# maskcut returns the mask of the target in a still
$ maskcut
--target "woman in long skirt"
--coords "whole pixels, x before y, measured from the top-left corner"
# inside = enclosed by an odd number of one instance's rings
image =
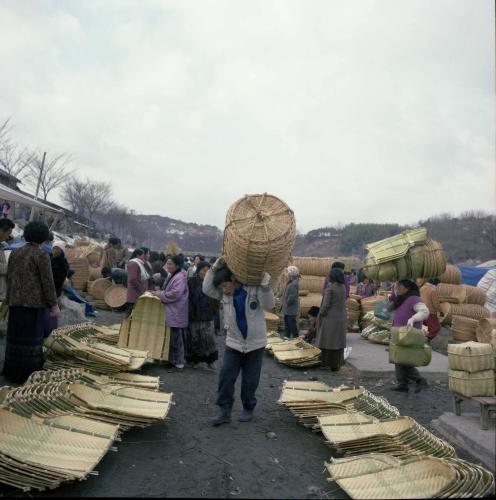
[[[10,257],[7,275],[7,292],[6,301],[9,306],[9,316],[7,330],[7,339],[5,359],[3,374],[10,382],[23,383],[35,371],[42,369],[44,362],[42,343],[44,339],[50,332],[50,316],[60,316],[49,254],[41,250],[41,244],[48,239],[49,233],[48,227],[44,223],[38,222],[31,222],[25,226],[24,235],[26,245],[14,251]]]
[[[189,315],[188,350],[188,360],[194,368],[201,362],[206,362],[209,368],[213,368],[213,364],[218,358],[218,354],[215,339],[215,333],[214,320],[218,305],[218,301],[209,297],[203,293],[202,287],[204,278],[211,264],[204,261],[197,264],[195,275],[188,279],[189,297]]]
[[[317,324],[317,335],[315,345],[321,349],[322,353],[322,364],[334,371],[338,371],[344,363],[344,349],[346,345],[347,322],[346,303],[346,291],[344,281],[344,274],[342,269],[336,267],[331,270],[329,277],[329,284],[326,289],[318,317]]]

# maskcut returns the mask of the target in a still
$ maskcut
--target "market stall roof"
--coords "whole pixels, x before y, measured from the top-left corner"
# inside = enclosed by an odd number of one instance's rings
[[[13,202],[23,203],[22,204],[57,213],[63,213],[63,211],[52,207],[44,203],[19,192],[4,185],[0,185],[0,198]]]

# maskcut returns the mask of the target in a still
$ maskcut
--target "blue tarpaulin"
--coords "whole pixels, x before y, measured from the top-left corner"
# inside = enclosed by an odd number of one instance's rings
[[[461,284],[471,285],[472,286],[476,286],[480,280],[486,273],[488,271],[492,269],[496,269],[496,266],[486,267],[478,267],[458,265],[460,271],[462,276],[461,280]]]

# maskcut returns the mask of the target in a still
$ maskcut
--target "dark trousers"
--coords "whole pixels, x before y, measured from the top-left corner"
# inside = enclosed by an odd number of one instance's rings
[[[248,410],[255,408],[257,401],[255,393],[259,383],[264,352],[264,347],[247,353],[243,353],[226,346],[224,354],[222,370],[220,371],[219,379],[217,405],[232,407],[234,400],[234,396],[235,384],[240,371],[242,375],[241,386],[241,398],[244,408]]]
[[[417,368],[410,366],[399,364],[395,364],[395,371],[397,380],[399,385],[407,386],[409,379],[413,381],[418,382],[423,378],[420,374]]]
[[[215,332],[219,332],[220,330],[220,310],[218,307],[215,312],[214,319],[214,324]]]
[[[289,338],[294,338],[298,337],[298,330],[297,325],[296,316],[290,315],[285,315],[284,317],[285,329],[285,336]]]

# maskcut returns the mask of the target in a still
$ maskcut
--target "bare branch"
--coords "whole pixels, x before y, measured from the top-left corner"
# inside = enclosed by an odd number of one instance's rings
[[[63,153],[51,158],[47,155],[42,171],[41,172],[42,162],[42,154],[37,154],[30,163],[30,168],[31,174],[28,181],[35,190],[39,179],[40,179],[40,191],[43,198],[46,202],[49,193],[61,186],[72,176],[73,172],[68,168],[69,164],[72,160],[71,156],[66,153]]]

